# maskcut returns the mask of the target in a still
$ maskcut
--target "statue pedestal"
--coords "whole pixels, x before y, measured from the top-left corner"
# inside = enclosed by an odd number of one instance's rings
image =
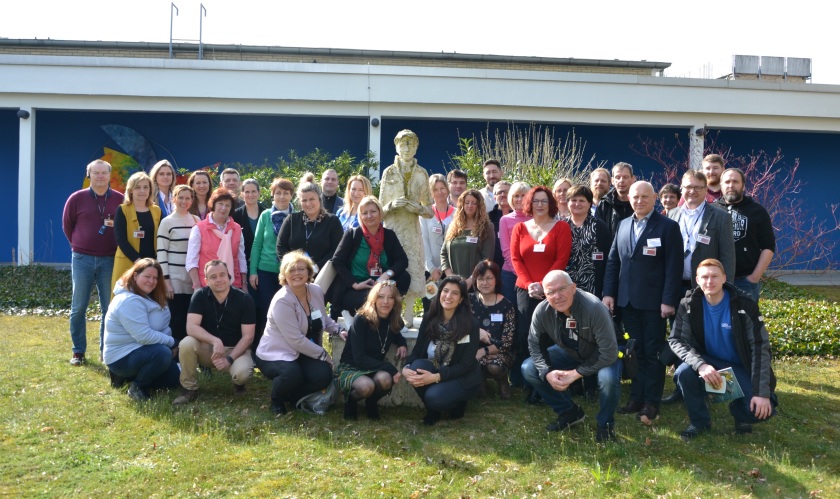
[[[387,396],[380,399],[378,405],[382,407],[405,406],[405,407],[424,408],[422,401],[416,393],[413,387],[402,378],[399,383],[393,387],[391,393]],[[338,337],[333,337],[329,339],[332,351],[331,355],[337,364],[342,354],[345,345],[345,341]],[[413,349],[417,339],[418,332],[416,328],[412,328],[402,333],[407,343],[407,347],[409,354]],[[404,366],[403,361],[395,358],[396,347],[392,346],[386,354],[386,360],[390,362],[400,370]],[[415,324],[419,325],[419,319],[415,319]]]

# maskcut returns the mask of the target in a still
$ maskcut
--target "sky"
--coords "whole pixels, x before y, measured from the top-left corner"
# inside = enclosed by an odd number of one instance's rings
[[[715,78],[731,72],[732,54],[812,58],[812,83],[840,84],[840,57],[834,35],[837,16],[830,7],[834,2],[802,0],[796,2],[742,0],[690,2],[678,0],[606,1],[520,0],[512,1],[434,0],[401,3],[381,0],[335,1],[202,0],[207,16],[200,19],[200,0],[175,0],[179,13],[172,25],[173,39],[198,40],[201,19],[203,43],[301,47],[390,50],[670,62],[666,77]],[[0,0],[0,38],[161,42],[169,43],[171,2],[159,0]]]

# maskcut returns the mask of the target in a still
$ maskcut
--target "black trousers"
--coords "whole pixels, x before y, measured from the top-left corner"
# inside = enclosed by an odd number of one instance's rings
[[[332,368],[327,362],[300,355],[295,361],[266,361],[256,357],[256,364],[260,370],[268,379],[272,380],[271,404],[278,406],[285,402],[295,404],[298,400],[307,395],[325,389],[333,379]]]
[[[478,389],[471,390],[464,388],[458,378],[421,387],[414,387],[417,393],[423,401],[427,409],[442,412],[449,411],[455,408],[458,404],[466,402],[472,398]],[[408,367],[413,370],[422,369],[434,373],[438,372],[431,361],[427,359],[415,359]]]
[[[187,335],[186,330],[186,323],[188,311],[192,295],[190,294],[174,294],[173,299],[167,301],[171,316],[170,325],[172,333],[172,337],[175,339],[176,345]]]
[[[665,374],[665,366],[659,361],[659,354],[665,344],[666,326],[666,319],[662,318],[660,310],[643,310],[628,306],[622,309],[622,314],[624,325],[631,338],[636,340],[635,347],[639,363],[639,369],[631,384],[631,400],[647,403],[659,406],[664,386]]]

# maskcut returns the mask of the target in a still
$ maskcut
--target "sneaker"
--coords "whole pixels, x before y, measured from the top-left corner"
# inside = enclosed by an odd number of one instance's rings
[[[86,362],[84,353],[73,353],[73,354],[70,360],[70,364],[74,366],[80,366],[84,364]]]
[[[556,421],[551,423],[546,426],[546,431],[561,431],[583,421],[585,417],[584,411],[579,406],[575,405],[574,406],[561,414]]]
[[[598,426],[596,434],[596,442],[601,443],[612,442],[616,441],[616,437],[613,425],[608,424],[604,426]]]
[[[752,434],[752,426],[750,423],[742,422],[735,422],[735,432],[738,434]]]
[[[184,405],[192,402],[196,399],[198,395],[197,390],[189,390],[182,388],[182,390],[178,397],[175,398],[172,403],[174,405]]]
[[[680,436],[683,441],[688,442],[696,437],[702,433],[711,430],[711,425],[706,426],[702,427],[698,427],[692,424],[690,424],[687,428],[680,433]]]
[[[148,400],[150,396],[145,390],[132,382],[127,392],[129,397],[136,401],[141,402]]]
[[[619,414],[632,414],[639,413],[643,407],[643,405],[641,401],[634,400],[630,400],[626,405],[619,408],[615,411]]]
[[[109,370],[110,382],[112,388],[119,388],[125,385],[128,379],[120,376]]]

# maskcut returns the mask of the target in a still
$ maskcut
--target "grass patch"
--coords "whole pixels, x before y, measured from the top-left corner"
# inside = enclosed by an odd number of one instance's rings
[[[808,286],[799,286],[804,290],[817,296],[823,297],[826,300],[835,303],[840,303],[840,285],[830,286],[824,286],[810,285]]]
[[[230,380],[220,374],[202,380],[199,401],[179,410],[170,406],[175,393],[162,393],[146,404],[133,403],[122,390],[110,389],[105,367],[94,360],[79,369],[68,365],[70,343],[66,318],[0,315],[8,357],[0,366],[0,496],[266,496],[445,497],[560,496],[597,497],[720,496],[840,497],[840,412],[840,361],[794,357],[777,363],[781,415],[766,424],[756,425],[752,436],[736,436],[726,406],[713,407],[713,432],[685,445],[677,435],[688,424],[684,408],[667,406],[653,428],[644,427],[631,417],[617,415],[618,444],[603,447],[594,443],[596,403],[582,402],[588,418],[568,433],[548,434],[542,428],[552,417],[550,409],[492,397],[471,403],[463,420],[426,428],[420,424],[420,412],[407,409],[383,409],[383,421],[346,423],[337,407],[323,417],[296,413],[275,419],[268,414],[269,383],[257,373],[245,398],[234,398]],[[89,341],[96,345],[96,327],[91,322]]]

